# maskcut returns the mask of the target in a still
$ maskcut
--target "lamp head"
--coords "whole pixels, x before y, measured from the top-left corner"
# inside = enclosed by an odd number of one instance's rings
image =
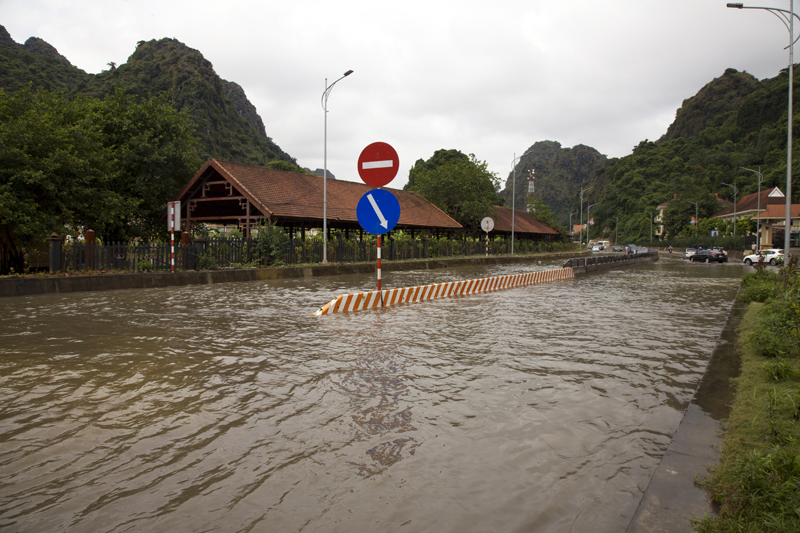
[[[743,9],[743,7],[744,7],[742,3],[727,3],[727,7],[730,8]]]
[[[354,72],[353,70],[349,70],[344,73],[344,77],[348,76]]]

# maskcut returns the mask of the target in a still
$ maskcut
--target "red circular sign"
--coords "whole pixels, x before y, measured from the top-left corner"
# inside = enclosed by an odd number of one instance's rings
[[[374,187],[381,187],[391,182],[397,174],[399,167],[399,158],[393,147],[386,143],[382,142],[376,142],[367,146],[361,153],[358,160],[358,172],[362,180],[367,184]]]

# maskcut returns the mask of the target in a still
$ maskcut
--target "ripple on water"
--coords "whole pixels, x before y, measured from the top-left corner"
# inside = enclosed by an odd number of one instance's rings
[[[739,264],[700,269],[680,261],[668,261],[547,284],[358,313],[315,318],[308,314],[337,294],[373,288],[374,276],[355,276],[7,299],[0,304],[4,320],[0,353],[0,466],[0,527],[15,530],[242,529],[364,531],[410,525],[416,529],[578,531],[619,530],[628,522],[696,387],[715,344],[742,273]],[[384,274],[384,286],[406,286],[520,272],[530,267],[512,265]],[[534,268],[558,268],[555,261]]]

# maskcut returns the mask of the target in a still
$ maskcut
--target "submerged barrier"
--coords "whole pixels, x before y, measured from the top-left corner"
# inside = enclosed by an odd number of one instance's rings
[[[338,296],[314,313],[316,315],[324,315],[342,312],[349,312],[381,307],[387,307],[402,303],[412,303],[439,298],[472,294],[505,289],[526,285],[573,278],[575,273],[572,268],[553,269],[517,274],[461,281],[454,281],[427,285],[393,289],[345,294]]]

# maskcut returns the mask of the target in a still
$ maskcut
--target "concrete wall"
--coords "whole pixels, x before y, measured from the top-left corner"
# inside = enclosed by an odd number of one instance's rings
[[[139,273],[30,276],[12,276],[0,279],[0,297],[8,297],[40,294],[149,288],[294,278],[303,278],[361,273],[375,273],[376,263],[358,263],[358,264],[295,266],[265,268],[186,271],[171,273]],[[435,269],[474,265],[529,263],[545,260],[565,259],[590,255],[590,251],[560,253],[459,258],[410,261],[382,261],[382,272]]]

